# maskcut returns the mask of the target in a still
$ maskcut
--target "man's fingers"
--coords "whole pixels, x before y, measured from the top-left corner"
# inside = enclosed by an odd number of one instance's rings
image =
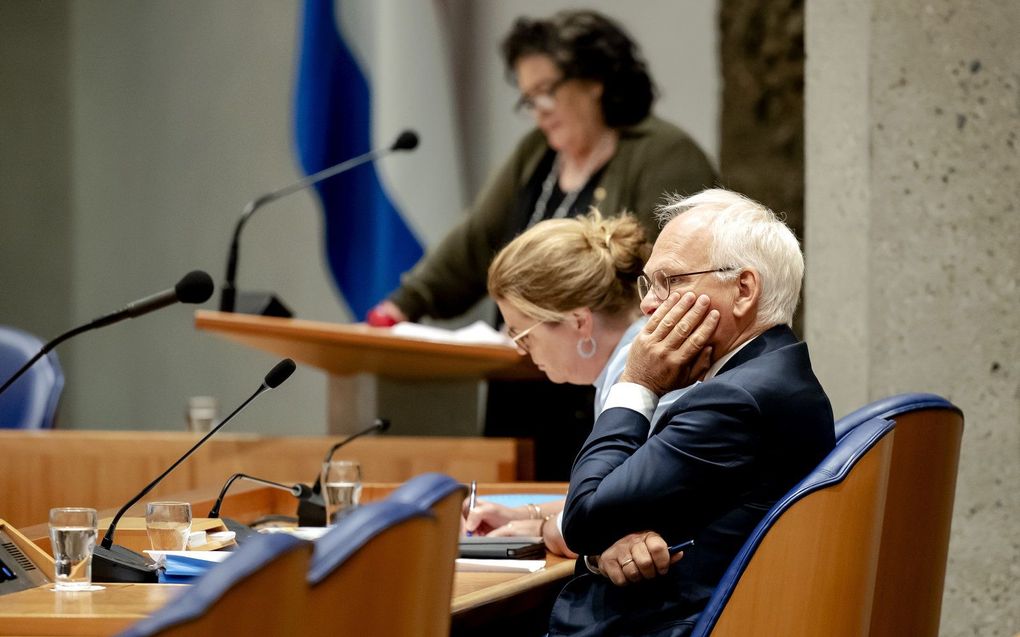
[[[649,318],[643,330],[656,341],[661,341],[664,335],[673,329],[676,322],[695,302],[696,297],[691,291],[682,295],[672,294],[664,301],[660,305]],[[674,311],[679,312],[675,318],[669,318]]]
[[[662,334],[663,345],[669,349],[677,349],[689,339],[703,322],[711,311],[711,301],[707,295],[699,295],[692,304],[681,312],[679,310],[679,305],[674,307],[672,312],[664,319],[663,323],[673,320],[675,326],[670,332]]]
[[[653,567],[653,575],[649,575],[648,577],[654,576],[654,574],[663,575],[668,571],[671,557],[669,553],[668,545],[664,539],[657,534],[650,534],[644,543]]]
[[[612,582],[615,586],[625,586],[628,582],[627,578],[623,573],[622,568],[616,560],[611,560],[604,564],[600,558],[600,567],[603,572]]]
[[[635,562],[633,560],[626,563],[621,569],[628,582],[635,583],[643,580],[643,576]]]
[[[649,579],[655,576],[657,572],[656,565],[652,555],[650,554],[645,542],[640,542],[631,547],[631,555],[638,572],[643,579]]]

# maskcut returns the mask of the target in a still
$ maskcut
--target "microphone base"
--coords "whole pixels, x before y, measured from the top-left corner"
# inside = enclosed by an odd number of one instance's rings
[[[326,526],[326,513],[323,499],[321,494],[314,494],[307,499],[299,501],[297,512],[299,526],[311,526],[322,527]]]
[[[154,562],[145,556],[118,545],[114,545],[109,549],[99,546],[95,547],[92,560],[92,580],[96,582],[113,583],[158,583],[159,569]]]
[[[258,535],[258,532],[253,530],[250,526],[229,518],[220,518],[225,527],[236,534],[234,540],[238,545],[240,545]]]
[[[293,318],[293,313],[276,295],[270,292],[237,292],[235,299],[235,312],[239,313],[282,318]]]

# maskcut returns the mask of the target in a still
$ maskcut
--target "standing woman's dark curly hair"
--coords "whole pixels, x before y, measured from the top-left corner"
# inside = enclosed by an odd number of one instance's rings
[[[503,42],[501,47],[508,74],[512,74],[517,60],[530,55],[546,55],[554,61],[566,78],[596,81],[604,85],[601,104],[605,125],[615,128],[636,124],[649,115],[655,95],[655,87],[636,44],[620,25],[603,15],[591,10],[561,11],[548,19],[519,18]]]

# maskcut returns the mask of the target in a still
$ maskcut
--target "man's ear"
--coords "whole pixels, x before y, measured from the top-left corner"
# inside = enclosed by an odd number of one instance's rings
[[[579,335],[583,338],[587,338],[592,335],[594,328],[594,319],[590,308],[584,307],[571,311],[569,324],[578,331]]]
[[[735,282],[736,290],[733,306],[733,313],[736,318],[752,318],[756,315],[761,293],[761,278],[758,272],[752,268],[745,268],[739,273]]]

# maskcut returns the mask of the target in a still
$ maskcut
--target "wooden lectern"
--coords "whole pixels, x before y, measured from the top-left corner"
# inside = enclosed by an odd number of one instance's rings
[[[391,419],[393,433],[405,435],[479,435],[484,412],[480,381],[490,378],[541,378],[540,372],[511,346],[439,342],[395,335],[387,328],[376,328],[361,324],[348,325],[298,319],[286,319],[210,311],[196,311],[195,328],[214,333],[242,344],[293,359],[300,364],[311,365],[327,372],[329,387],[328,423],[329,433],[352,433],[364,427],[377,416]]]

